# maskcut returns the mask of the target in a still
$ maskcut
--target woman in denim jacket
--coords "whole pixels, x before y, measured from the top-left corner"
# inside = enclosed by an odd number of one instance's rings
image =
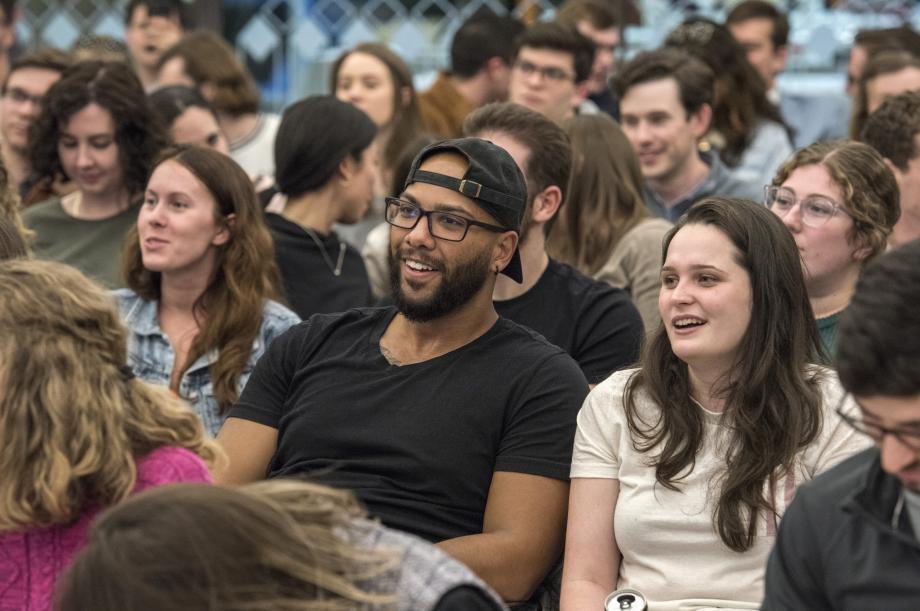
[[[235,401],[254,365],[273,339],[300,320],[294,313],[273,300],[279,284],[272,243],[250,179],[234,161],[216,151],[193,147],[180,147],[166,152],[158,161],[148,183],[144,201],[135,226],[126,240],[124,263],[127,289],[116,291],[123,319],[131,332],[129,347],[131,364],[140,378],[168,387],[191,403],[211,435],[216,435],[231,404]]]

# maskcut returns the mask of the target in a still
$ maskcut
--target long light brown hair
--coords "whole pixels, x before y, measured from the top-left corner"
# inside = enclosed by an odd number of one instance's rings
[[[567,205],[559,212],[564,220],[551,233],[546,248],[551,256],[575,267],[587,275],[594,275],[608,262],[620,239],[632,228],[648,215],[642,193],[643,181],[637,158],[628,140],[616,123],[605,114],[577,115],[563,124],[572,144],[573,156],[573,167],[566,191]]]
[[[683,227],[693,224],[709,225],[721,231],[735,245],[738,263],[749,273],[752,301],[750,322],[739,347],[737,360],[713,391],[725,400],[723,418],[730,436],[713,521],[720,538],[731,550],[743,552],[753,547],[759,515],[776,515],[772,497],[766,494],[778,477],[793,467],[798,454],[816,439],[822,425],[822,398],[817,385],[821,372],[810,367],[819,353],[820,343],[794,238],[779,218],[765,207],[743,200],[708,197],[691,207],[664,239],[662,260],[666,259],[671,240]],[[658,484],[679,491],[682,479],[693,469],[697,455],[704,442],[703,412],[692,400],[688,366],[674,354],[664,325],[649,338],[641,358],[641,369],[629,380],[624,401],[630,434],[637,451],[651,454]],[[660,408],[660,418],[652,424],[642,419],[637,395],[641,390]]]
[[[0,531],[68,523],[77,518],[89,503],[111,505],[127,497],[135,485],[137,459],[162,446],[185,447],[213,465],[220,453],[214,444],[206,439],[198,417],[170,393],[126,376],[127,335],[112,297],[76,269],[54,262],[15,260],[0,263],[0,387],[0,527]]]
[[[175,609],[219,609],[223,611],[320,611],[395,608],[395,574],[401,558],[397,551],[368,549],[349,542],[346,533],[352,520],[365,515],[351,493],[293,480],[274,480],[234,489],[194,484],[178,484],[149,490],[101,515],[91,531],[89,543],[60,582],[59,611],[94,609],[118,609],[122,611],[165,611]]]
[[[280,276],[276,265],[272,239],[268,230],[251,181],[244,171],[228,157],[213,150],[196,147],[180,146],[166,151],[154,167],[168,161],[175,161],[187,169],[206,187],[217,203],[216,221],[227,226],[232,237],[218,248],[217,262],[211,280],[202,295],[196,300],[193,310],[199,329],[180,372],[174,377],[175,391],[184,372],[201,356],[212,350],[218,350],[218,358],[209,368],[215,396],[224,413],[238,397],[237,382],[249,359],[262,322],[262,314],[266,299],[277,298]],[[143,299],[154,301],[160,298],[160,273],[147,270],[143,264],[136,225],[129,231],[123,256],[124,274],[127,286]],[[235,220],[231,223],[226,218],[232,214]]]

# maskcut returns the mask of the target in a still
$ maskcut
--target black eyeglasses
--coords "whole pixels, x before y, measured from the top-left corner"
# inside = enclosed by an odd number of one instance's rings
[[[13,87],[7,90],[4,95],[15,103],[20,104],[27,102],[30,102],[36,106],[40,106],[43,100],[43,96],[34,96],[20,88]]]
[[[500,233],[511,230],[505,228],[473,220],[451,213],[436,211],[425,211],[419,206],[411,202],[391,197],[385,197],[386,206],[385,219],[391,225],[404,229],[410,230],[415,228],[421,218],[427,217],[429,233],[434,237],[448,241],[457,242],[464,240],[471,226],[481,227],[493,232]]]
[[[849,414],[845,407],[845,401],[848,395],[844,395],[836,410],[837,414],[851,427],[855,430],[870,437],[875,443],[880,444],[887,435],[891,435],[903,446],[915,452],[920,452],[920,429],[895,429],[883,427],[866,421],[861,413],[856,414],[852,413],[852,406]]]
[[[519,70],[523,75],[528,76],[537,72],[542,79],[559,82],[574,80],[574,75],[560,68],[551,66],[547,67],[541,67],[527,61],[518,59],[513,64],[513,68]]]

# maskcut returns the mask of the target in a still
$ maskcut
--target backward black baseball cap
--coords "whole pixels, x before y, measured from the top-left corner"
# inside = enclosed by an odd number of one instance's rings
[[[520,235],[526,205],[527,189],[522,172],[508,152],[489,141],[479,138],[463,138],[436,142],[424,148],[414,160],[407,177],[404,188],[416,182],[431,184],[455,191],[471,199],[498,221],[501,226]],[[433,155],[447,152],[457,153],[464,157],[469,165],[464,177],[460,178],[418,169],[422,162]],[[523,280],[519,251],[516,250],[507,266],[501,272],[521,284]]]

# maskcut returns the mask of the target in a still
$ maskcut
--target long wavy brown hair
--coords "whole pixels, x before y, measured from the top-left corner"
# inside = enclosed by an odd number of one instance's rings
[[[177,609],[219,609],[223,611],[328,611],[372,608],[382,610],[396,608],[395,577],[401,557],[397,549],[377,550],[349,542],[347,533],[354,520],[366,515],[351,493],[293,480],[274,480],[235,489],[197,484],[179,484],[148,490],[100,516],[91,532],[89,542],[60,582],[59,610],[116,609],[123,611],[163,611]]]
[[[16,260],[0,263],[0,386],[0,522],[0,531],[71,523],[90,504],[112,505],[128,497],[135,484],[137,459],[164,445],[192,450],[212,466],[221,454],[215,444],[207,439],[197,416],[167,391],[130,378],[122,369],[127,363],[127,335],[112,297],[76,269],[56,262]]]
[[[643,180],[636,155],[628,140],[614,120],[603,114],[577,115],[562,125],[570,137],[573,153],[573,167],[566,190],[567,205],[558,213],[565,219],[551,233],[546,247],[550,255],[575,267],[587,275],[594,275],[608,262],[620,239],[632,228],[648,215],[642,193]]]
[[[805,285],[797,248],[791,235],[780,219],[766,208],[745,200],[707,198],[690,208],[663,240],[663,261],[673,238],[683,227],[693,224],[711,225],[723,232],[735,246],[739,264],[748,271],[752,292],[751,320],[737,352],[739,358],[713,389],[726,402],[722,418],[730,435],[713,521],[721,540],[733,551],[744,552],[753,545],[760,513],[776,515],[770,491],[778,478],[793,467],[796,456],[816,438],[822,427],[822,398],[818,386],[821,370],[811,366],[819,353],[820,342]],[[650,338],[641,357],[641,368],[629,381],[625,395],[626,416],[635,448],[642,453],[652,453],[658,484],[679,491],[681,480],[691,472],[704,439],[703,411],[692,401],[688,367],[674,353],[663,325]],[[660,418],[652,424],[643,420],[638,405],[640,392],[660,408]]]
[[[198,358],[214,349],[219,356],[209,369],[215,396],[222,412],[226,412],[238,397],[237,382],[251,355],[253,344],[259,332],[266,299],[279,299],[280,276],[276,265],[272,240],[251,181],[244,171],[228,157],[213,150],[196,147],[182,146],[167,150],[156,163],[154,168],[167,161],[174,161],[189,170],[209,191],[217,203],[216,220],[228,227],[231,235],[229,240],[218,248],[217,262],[208,286],[195,302],[193,311],[199,329],[180,371],[173,379],[173,391],[177,390],[182,375]],[[123,259],[123,269],[127,286],[143,299],[153,301],[161,299],[161,273],[147,270],[143,264],[136,225],[126,237]],[[232,214],[235,219],[230,223],[227,217]]]

